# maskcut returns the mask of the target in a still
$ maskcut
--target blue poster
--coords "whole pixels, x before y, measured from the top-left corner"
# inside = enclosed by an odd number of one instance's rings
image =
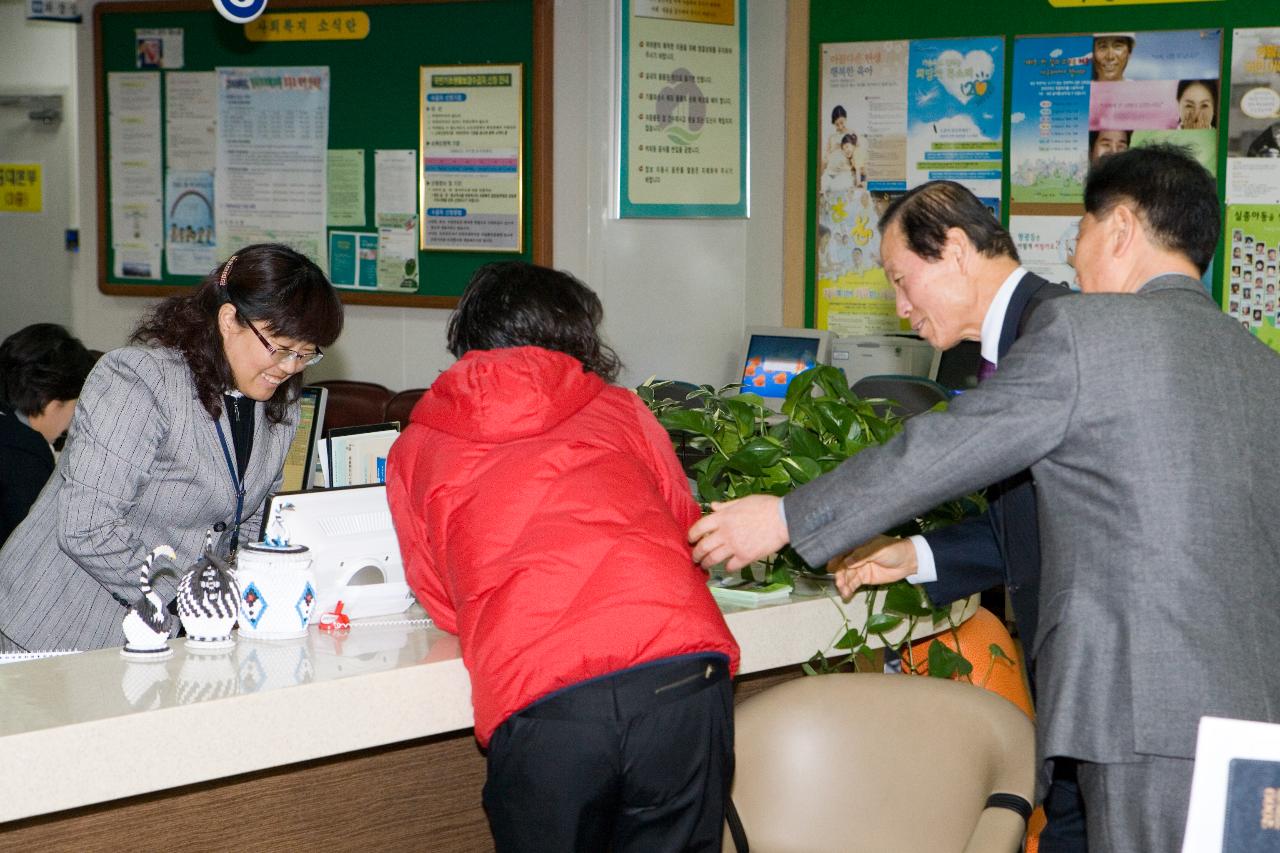
[[[1087,162],[1084,153],[1088,148],[1092,37],[1088,36],[1020,37],[1015,41],[1011,112],[1011,202],[1080,202]]]
[[[908,185],[914,186],[930,180],[943,179],[959,181],[979,196],[998,198],[1001,193],[1003,142],[1003,37],[982,37],[978,38],[914,40],[910,44],[908,72],[907,160]]]

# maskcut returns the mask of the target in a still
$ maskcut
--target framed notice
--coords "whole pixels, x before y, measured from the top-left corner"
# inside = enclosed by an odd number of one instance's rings
[[[746,0],[621,0],[621,98],[623,106],[620,122],[618,210],[620,217],[744,217],[748,215],[747,179]]]
[[[420,190],[421,249],[427,250],[495,252],[519,252],[523,251],[521,218],[523,158],[522,64],[506,65],[428,66],[421,67],[420,96],[421,157]]]

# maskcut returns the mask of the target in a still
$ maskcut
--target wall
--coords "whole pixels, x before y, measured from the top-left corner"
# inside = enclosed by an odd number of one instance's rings
[[[600,293],[606,312],[605,333],[628,367],[621,381],[632,384],[652,375],[718,383],[730,381],[745,325],[781,322],[781,230],[783,81],[786,3],[754,0],[749,5],[750,174],[751,216],[748,220],[622,221],[610,218],[611,128],[616,126],[616,97],[609,81],[614,80],[616,4],[599,0],[557,0],[555,7],[555,265],[577,274]],[[447,311],[348,306],[346,332],[311,378],[358,378],[381,382],[395,389],[428,385],[453,360],[443,348]],[[80,27],[75,46],[79,108],[79,133],[82,245],[71,279],[73,327],[90,345],[105,348],[118,345],[149,300],[101,295],[96,285],[96,199],[88,189],[97,182],[94,141],[91,4],[83,1],[86,23]]]
[[[46,195],[43,215],[0,214],[0,293],[6,294],[0,315],[0,338],[32,322],[46,321],[72,324],[69,259],[64,256],[63,231],[74,223],[76,206],[74,181],[67,181],[66,169],[74,172],[76,124],[74,47],[78,25],[66,23],[26,20],[26,0],[0,0],[0,94],[62,94],[65,120],[58,126],[44,127],[28,121],[22,108],[6,107],[0,117],[0,161],[21,162],[36,160],[43,163]]]

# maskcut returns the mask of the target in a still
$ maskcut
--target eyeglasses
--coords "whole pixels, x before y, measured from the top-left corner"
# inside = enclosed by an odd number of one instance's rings
[[[314,353],[304,353],[273,345],[256,327],[247,317],[237,312],[241,318],[271,355],[275,364],[282,365],[300,363],[304,366],[312,366],[320,362],[324,354],[318,347]]]

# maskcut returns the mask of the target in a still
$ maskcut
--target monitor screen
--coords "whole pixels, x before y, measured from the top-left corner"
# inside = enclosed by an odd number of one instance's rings
[[[344,604],[344,612],[351,618],[400,613],[412,604],[413,597],[405,581],[401,555],[383,485],[320,489],[307,492],[273,494],[265,504],[262,525],[263,537],[284,534],[293,545],[307,545],[312,562],[309,567],[316,580],[316,617],[332,609],[340,599]]]
[[[954,394],[976,387],[979,367],[981,362],[981,347],[978,341],[965,340],[940,354],[935,381]]]
[[[758,394],[773,408],[779,407],[793,378],[801,372],[816,365],[829,363],[830,349],[830,332],[810,329],[779,328],[753,328],[748,331],[741,376],[738,380],[743,384],[743,391]]]
[[[300,491],[311,487],[315,463],[316,443],[323,427],[324,413],[327,397],[327,390],[317,386],[305,386],[300,393],[300,413],[297,431],[287,453],[283,467],[283,481],[281,487],[283,491]]]

